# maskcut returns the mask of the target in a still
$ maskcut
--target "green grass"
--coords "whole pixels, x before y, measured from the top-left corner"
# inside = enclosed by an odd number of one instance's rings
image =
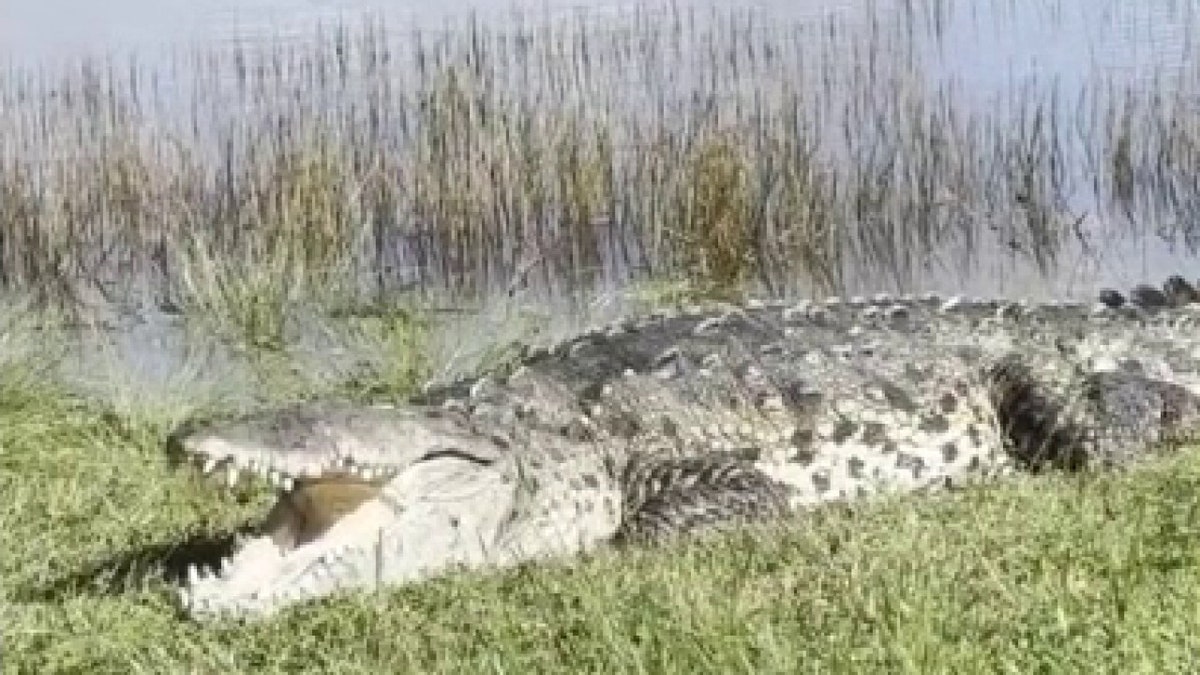
[[[656,550],[600,555],[577,564],[533,566],[499,573],[463,575],[374,595],[344,597],[296,607],[274,620],[252,625],[197,625],[180,618],[158,570],[174,546],[197,533],[221,534],[262,511],[267,494],[251,488],[234,495],[198,484],[193,473],[171,470],[164,458],[159,425],[106,415],[51,391],[26,386],[4,389],[0,409],[0,611],[6,672],[639,672],[1174,672],[1193,670],[1200,656],[1200,456],[1188,450],[1125,475],[1027,478],[1007,485],[929,498],[898,499],[805,517],[780,529],[748,532]]]

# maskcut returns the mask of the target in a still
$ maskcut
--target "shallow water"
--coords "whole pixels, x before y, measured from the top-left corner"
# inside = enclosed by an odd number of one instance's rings
[[[472,14],[489,24],[500,25],[518,14],[528,19],[583,14],[593,17],[618,17],[640,12],[666,12],[673,8],[758,9],[782,23],[839,20],[864,21],[867,16],[899,16],[903,0],[729,0],[717,3],[694,0],[498,0],[415,0],[406,4],[380,0],[115,0],[104,3],[81,3],[71,0],[0,3],[0,55],[19,62],[48,62],[86,55],[129,52],[151,55],[166,50],[224,43],[307,39],[319,25],[340,22],[354,24],[366,17],[381,17],[396,30],[439,29]],[[947,71],[981,93],[999,90],[1032,74],[1067,80],[1098,69],[1135,77],[1153,67],[1181,63],[1191,51],[1187,27],[1195,24],[1197,4],[1176,0],[978,0],[970,3],[928,2],[930,16],[941,25],[942,44],[937,47],[946,59]]]
[[[721,3],[600,0],[537,0],[490,2],[483,0],[416,0],[406,3],[375,0],[114,0],[104,3],[82,3],[70,0],[0,3],[0,63],[52,72],[84,56],[135,55],[143,68],[168,63],[172,54],[237,45],[311,40],[319,26],[381,18],[397,36],[415,27],[434,32],[474,14],[480,21],[498,27],[518,16],[524,21],[581,14],[621,21],[640,12],[667,12],[673,7],[757,8],[780,25],[822,22],[870,29],[871,16],[882,22],[899,20],[901,0],[729,0]],[[974,0],[970,2],[930,2],[925,18],[930,27],[911,32],[924,41],[915,47],[935,65],[924,75],[933,83],[951,83],[964,99],[981,107],[993,106],[1029,87],[1055,87],[1068,102],[1089,82],[1140,82],[1162,88],[1197,52],[1190,39],[1197,24],[1198,3],[1168,0]],[[983,261],[966,273],[936,266],[924,281],[924,287],[976,295],[1089,298],[1101,284],[1126,288],[1145,279],[1158,280],[1168,272],[1200,269],[1193,256],[1160,240],[1117,241],[1106,238],[1104,225],[1090,215],[1081,226],[1092,234],[1089,248],[1065,252],[1050,279],[1037,274],[1027,261],[1003,256]],[[76,374],[99,374],[97,387],[118,386],[97,364],[101,356],[138,382],[166,385],[178,379],[182,363],[197,358],[172,320],[151,320],[113,342],[108,353],[85,349]],[[243,389],[248,386],[228,364],[231,356],[207,355],[197,376]],[[871,291],[880,277],[866,269],[850,291]],[[313,363],[321,362],[330,345],[313,348]],[[489,331],[463,331],[470,336]]]
[[[448,0],[399,3],[379,0],[117,0],[100,4],[58,0],[0,3],[0,60],[50,73],[81,57],[99,55],[136,55],[139,67],[167,71],[172,55],[231,46],[312,40],[319,28],[382,19],[391,33],[402,37],[414,28],[432,32],[459,25],[471,15],[489,26],[579,15],[601,20],[636,21],[636,16],[694,8],[702,18],[705,10],[756,9],[778,26],[829,25],[871,31],[872,21],[891,26],[913,15],[904,6],[920,6],[920,25],[909,30],[932,87],[952,87],[957,101],[990,109],[1001,109],[1030,89],[1055,90],[1068,106],[1087,86],[1143,82],[1170,93],[1170,80],[1197,52],[1191,41],[1200,4],[1176,0],[979,0],[968,3],[900,0],[735,0],[717,3],[698,0],[501,0]],[[1093,238],[1090,249],[1066,253],[1055,278],[1024,284],[1032,272],[1019,260],[991,260],[966,275],[945,270],[923,280],[928,287],[952,287],[970,293],[1066,294],[1101,283],[1126,285],[1159,270],[1189,266],[1191,257],[1156,239],[1116,243]],[[1089,215],[1082,227],[1102,234],[1106,225]],[[882,281],[865,269],[860,283],[870,286]],[[1071,203],[1075,213],[1094,211],[1088,202]]]

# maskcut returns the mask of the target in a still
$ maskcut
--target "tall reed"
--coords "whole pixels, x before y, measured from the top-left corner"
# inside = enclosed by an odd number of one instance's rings
[[[910,289],[937,267],[968,269],[981,256],[1014,254],[1046,269],[1078,228],[1084,203],[1138,222],[1147,209],[1191,233],[1197,201],[1196,151],[1200,122],[1189,105],[1198,77],[1141,88],[1098,81],[1069,106],[1055,86],[1021,88],[1003,105],[984,108],[967,103],[956,84],[929,76],[933,66],[919,45],[938,40],[950,8],[930,0],[906,3],[901,18],[778,24],[753,11],[646,10],[624,19],[522,20],[499,29],[472,20],[447,33],[393,31],[381,22],[325,27],[311,41],[214,46],[175,54],[167,65],[94,58],[57,72],[14,67],[0,74],[0,288],[37,293],[55,307],[150,303],[228,316],[254,334],[277,340],[288,306],[300,302],[345,307],[386,304],[408,293],[438,293],[465,300],[500,290],[562,294],[643,280],[689,279],[702,294],[838,292],[866,279],[885,288]]]

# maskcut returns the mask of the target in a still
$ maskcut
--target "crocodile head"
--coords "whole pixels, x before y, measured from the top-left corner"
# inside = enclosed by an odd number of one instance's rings
[[[474,431],[462,420],[433,409],[305,405],[213,425],[188,425],[172,436],[168,446],[175,458],[200,466],[207,475],[221,475],[231,485],[250,472],[274,482],[280,496],[254,537],[244,540],[216,570],[192,567],[180,591],[183,607],[194,617],[269,615],[290,602],[327,595],[343,589],[371,587],[421,576],[427,568],[487,562],[496,556],[497,538],[513,505],[514,491],[506,440]]]

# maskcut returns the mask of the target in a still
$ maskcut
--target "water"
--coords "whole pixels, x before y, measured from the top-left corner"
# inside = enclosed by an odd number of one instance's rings
[[[232,42],[300,40],[310,37],[319,24],[356,23],[366,16],[383,17],[393,28],[437,30],[471,14],[498,26],[513,16],[554,17],[584,13],[593,17],[619,17],[636,11],[666,11],[673,7],[755,8],[782,22],[825,21],[834,18],[853,21],[874,14],[886,18],[904,3],[899,0],[733,0],[716,4],[699,1],[630,0],[417,0],[406,3],[376,0],[118,0],[102,3],[81,3],[71,0],[0,3],[0,56],[19,63],[54,62],[86,55],[132,53],[152,55],[181,47],[200,47]],[[968,3],[942,2],[943,42],[937,48],[945,58],[942,76],[958,78],[984,98],[1033,75],[1070,81],[1102,71],[1135,78],[1157,67],[1182,63],[1192,52],[1184,28],[1193,22],[1199,5],[1185,0],[979,0]]]
[[[172,55],[235,46],[311,40],[319,28],[337,24],[357,26],[367,19],[383,19],[391,31],[400,35],[415,28],[435,32],[473,15],[485,24],[500,27],[517,16],[525,21],[578,15],[619,22],[640,13],[670,12],[678,8],[756,9],[780,26],[826,24],[871,31],[870,22],[895,23],[910,15],[903,0],[736,0],[717,3],[694,0],[502,0],[446,0],[397,3],[386,0],[120,0],[104,3],[80,3],[70,0],[0,3],[0,62],[52,72],[88,55],[136,56],[140,67],[166,66]],[[953,86],[959,100],[982,109],[1001,108],[1030,89],[1055,90],[1068,105],[1086,86],[1105,81],[1117,87],[1146,80],[1149,86],[1171,87],[1149,79],[1173,76],[1196,55],[1188,26],[1195,26],[1200,3],[1177,0],[977,0],[970,3],[921,1],[927,25],[910,33],[925,43],[913,46],[930,66],[924,74],[930,88]],[[1078,251],[1077,260],[1064,260],[1061,278],[1023,288],[1012,283],[1029,275],[1005,261],[966,277],[926,279],[928,286],[953,286],[974,294],[1006,292],[1061,294],[1100,283],[1122,285],[1141,280],[1151,271],[1188,265],[1192,262],[1175,247],[1153,240],[1130,243],[1093,242],[1093,251]],[[1082,200],[1070,204],[1077,213],[1087,213],[1081,228],[1100,236],[1106,224],[1096,221],[1089,203]],[[864,273],[862,284],[876,284],[880,280]]]
[[[401,3],[385,0],[117,0],[104,3],[82,3],[71,0],[12,1],[0,3],[0,62],[49,71],[92,55],[136,56],[143,68],[168,63],[174,53],[236,46],[310,40],[319,27],[340,23],[354,26],[369,18],[382,18],[397,35],[415,28],[436,32],[473,14],[483,23],[500,27],[518,15],[524,20],[579,15],[620,22],[639,12],[667,12],[673,7],[756,8],[779,24],[836,24],[871,31],[870,20],[900,21],[902,0],[731,0],[717,4],[694,1],[632,3],[620,0],[527,0],[523,1],[447,0]],[[1098,82],[1166,85],[1197,55],[1187,27],[1196,25],[1200,3],[1174,0],[973,0],[969,2],[927,2],[927,22],[936,28],[923,44],[913,45],[933,65],[924,75],[931,87],[951,86],[971,105],[990,109],[1032,87],[1057,90],[1064,101],[1072,101],[1085,86]],[[1080,227],[1091,235],[1090,248],[1065,252],[1051,279],[1039,275],[1024,261],[1000,258],[984,261],[968,274],[944,271],[925,278],[926,286],[975,294],[1089,297],[1099,285],[1126,286],[1173,271],[1197,270],[1195,259],[1177,246],[1154,238],[1119,242],[1106,238],[1104,226],[1082,201],[1072,205],[1085,216]],[[117,347],[122,370],[138,363],[139,380],[168,381],[190,348],[152,320],[149,325],[124,336]],[[880,280],[867,269],[852,291],[870,291]],[[80,370],[95,372],[94,363]]]

